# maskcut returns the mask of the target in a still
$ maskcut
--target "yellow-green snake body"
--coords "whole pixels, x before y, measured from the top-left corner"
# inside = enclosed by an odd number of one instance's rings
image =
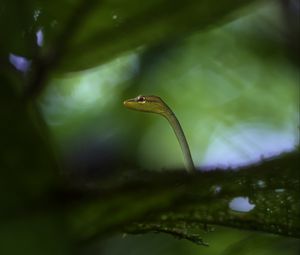
[[[124,106],[130,109],[134,109],[134,110],[159,114],[165,117],[168,121],[173,129],[181,147],[185,160],[186,169],[190,173],[195,173],[195,168],[190,151],[187,141],[182,128],[178,120],[173,112],[170,108],[160,97],[156,96],[144,96],[140,95],[135,98],[126,100],[124,102]]]

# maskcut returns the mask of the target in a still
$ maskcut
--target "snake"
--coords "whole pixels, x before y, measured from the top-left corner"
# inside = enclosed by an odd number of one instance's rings
[[[143,112],[154,113],[158,114],[166,118],[171,126],[176,136],[181,148],[184,158],[185,166],[188,173],[195,173],[196,171],[191,154],[187,140],[182,128],[176,116],[169,106],[158,96],[152,96],[154,95],[148,96],[140,95],[134,98],[125,100],[123,103],[126,108]]]

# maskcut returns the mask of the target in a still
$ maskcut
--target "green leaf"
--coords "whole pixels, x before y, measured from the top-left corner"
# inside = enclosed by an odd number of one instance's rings
[[[129,2],[119,1],[99,1],[95,0],[87,2],[85,1],[79,2],[77,7],[73,8],[70,14],[67,10],[68,19],[60,29],[60,33],[52,44],[53,49],[59,59],[61,60],[59,70],[61,72],[82,70],[96,66],[124,52],[142,47],[156,44],[166,40],[174,40],[179,37],[180,38],[196,30],[200,30],[222,22],[231,15],[234,11],[251,1],[234,0],[219,2],[204,0],[199,1],[193,0],[184,1],[158,0],[142,3],[136,0]],[[59,11],[62,7],[56,1],[51,1],[50,7],[54,9],[54,5]],[[51,41],[47,43],[51,45]],[[53,54],[52,50],[49,54]]]

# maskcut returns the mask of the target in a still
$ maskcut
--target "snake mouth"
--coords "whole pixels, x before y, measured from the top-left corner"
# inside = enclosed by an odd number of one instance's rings
[[[125,100],[123,103],[123,104],[126,108],[135,109],[136,107],[137,102],[136,101],[135,99],[127,99],[129,100]]]
[[[123,104],[126,106],[136,101],[133,99],[129,99],[124,101],[123,100]]]

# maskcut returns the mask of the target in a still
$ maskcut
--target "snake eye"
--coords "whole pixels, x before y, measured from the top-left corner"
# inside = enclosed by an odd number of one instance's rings
[[[143,96],[138,96],[137,98],[137,102],[140,103],[145,103],[146,101],[145,97]]]

